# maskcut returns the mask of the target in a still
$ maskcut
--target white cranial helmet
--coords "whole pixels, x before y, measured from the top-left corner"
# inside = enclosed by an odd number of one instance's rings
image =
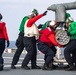
[[[57,24],[58,23],[54,20],[50,22],[50,26],[53,26]]]
[[[74,21],[72,17],[68,17],[66,21],[67,22],[73,22]]]

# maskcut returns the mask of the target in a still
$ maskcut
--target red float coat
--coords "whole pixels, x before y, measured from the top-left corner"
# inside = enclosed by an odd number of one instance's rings
[[[52,45],[57,46],[61,46],[61,45],[57,43],[59,42],[57,42],[55,37],[55,33],[53,29],[48,27],[48,28],[45,29],[38,32],[41,34],[41,35],[39,39],[40,41],[50,46],[51,48]]]
[[[5,23],[6,22],[0,22],[0,39],[4,39],[8,41],[9,40],[8,37],[6,28]]]

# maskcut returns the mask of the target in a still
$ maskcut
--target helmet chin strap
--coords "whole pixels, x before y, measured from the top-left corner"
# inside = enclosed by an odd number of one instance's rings
[[[36,14],[32,13],[30,13],[29,16],[29,18],[32,18],[36,16]]]
[[[35,16],[38,16],[33,12],[31,13]]]

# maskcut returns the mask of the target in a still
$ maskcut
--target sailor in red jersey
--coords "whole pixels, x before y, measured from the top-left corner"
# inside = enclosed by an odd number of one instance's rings
[[[45,57],[45,62],[43,68],[43,70],[51,70],[52,68],[53,57],[54,57],[56,53],[56,49],[55,46],[63,47],[59,44],[58,43],[56,40],[55,36],[55,32],[54,31],[57,25],[57,22],[54,20],[50,22],[50,26],[46,28],[43,30],[39,31],[41,35],[39,39],[37,44],[38,48],[41,52],[45,54],[46,58]],[[48,66],[51,62],[51,66],[50,64],[51,67],[49,68]]]
[[[5,40],[7,43],[7,48],[9,45],[9,41],[7,31],[6,27],[6,23],[1,21],[2,17],[3,18],[1,14],[0,15],[0,71],[4,70],[3,69],[3,67],[4,61],[2,55],[5,49]]]
[[[37,14],[33,14],[29,15],[29,19],[25,22],[24,29],[24,36],[23,43],[24,41],[24,46],[26,49],[27,53],[22,63],[22,68],[24,68],[26,70],[30,70],[30,68],[28,66],[29,61],[31,60],[31,69],[41,69],[38,65],[37,67],[36,60],[37,53],[36,46],[36,38],[38,38],[39,34],[38,29],[35,23],[37,20],[46,15],[47,11],[44,12],[44,13],[37,15],[39,14],[35,15]]]

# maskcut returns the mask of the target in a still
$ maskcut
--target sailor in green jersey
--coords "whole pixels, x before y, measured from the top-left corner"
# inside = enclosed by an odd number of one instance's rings
[[[20,25],[19,31],[22,32],[24,32],[24,27],[25,23],[28,19],[30,17],[26,16],[25,16],[22,21]]]
[[[25,22],[30,18],[28,17],[34,16],[31,14],[37,15],[38,13],[36,9],[33,9],[32,13],[29,15],[24,17],[21,22],[19,29],[19,31],[20,31],[17,39],[16,42],[17,49],[15,53],[12,61],[11,66],[12,69],[16,69],[15,65],[16,65],[22,52],[24,48],[23,37],[24,39],[24,28]]]
[[[49,26],[51,21],[46,21],[48,22],[45,22],[41,29],[42,30],[43,30],[47,27]]]
[[[28,19],[28,16],[25,16],[22,20],[20,25],[18,39],[17,37],[16,44],[17,49],[15,53],[12,61],[11,66],[12,69],[16,69],[15,65],[16,65],[22,52],[24,48],[23,40],[24,34],[24,27],[25,23]]]
[[[76,68],[76,22],[74,22],[74,21],[70,16],[66,21],[66,27],[68,28],[67,33],[68,36],[70,36],[70,41],[64,50],[64,55],[66,60],[69,65],[68,68],[65,69],[69,71],[71,70],[75,70]]]

